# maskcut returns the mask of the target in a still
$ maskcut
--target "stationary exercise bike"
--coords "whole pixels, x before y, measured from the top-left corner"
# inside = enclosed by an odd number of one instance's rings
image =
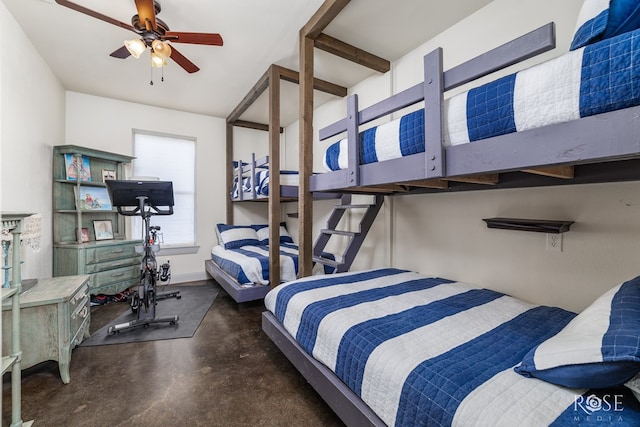
[[[118,213],[127,216],[141,216],[143,221],[144,235],[143,245],[135,249],[143,254],[140,281],[137,289],[131,297],[131,311],[137,314],[137,319],[127,322],[110,326],[107,331],[110,336],[125,330],[141,326],[146,327],[152,324],[165,323],[175,325],[179,319],[178,315],[160,317],[156,317],[156,306],[158,300],[169,298],[181,299],[180,291],[158,292],[157,287],[158,281],[168,281],[170,277],[170,266],[168,262],[163,264],[159,268],[155,255],[159,248],[157,237],[160,226],[150,226],[150,220],[152,215],[173,215],[173,191],[171,182],[155,181],[141,181],[107,180],[106,183],[113,206],[117,207]]]

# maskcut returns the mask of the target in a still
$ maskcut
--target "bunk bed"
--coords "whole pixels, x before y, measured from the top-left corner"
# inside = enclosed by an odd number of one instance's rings
[[[554,47],[554,25],[549,24],[514,41],[442,73],[442,50],[438,49],[424,57],[425,81],[361,111],[357,110],[357,96],[353,95],[348,101],[349,117],[320,130],[320,139],[324,140],[346,131],[349,136],[326,149],[325,164],[333,171],[310,177],[310,188],[315,191],[397,184],[421,186],[438,185],[439,181],[514,171],[543,172],[552,168],[608,162],[640,157],[640,127],[637,122],[640,78],[634,66],[636,62],[635,31],[585,46],[554,59],[455,96],[444,102],[445,92]],[[359,133],[359,126],[422,101],[425,107],[381,126]],[[521,83],[528,81],[534,84],[532,89]],[[557,111],[557,116],[549,115],[548,111]]]
[[[265,298],[262,329],[347,425],[568,425],[595,420],[635,426],[640,418],[640,335],[640,277],[613,288],[578,315],[557,308],[532,306],[506,295],[469,285],[395,269],[383,269],[341,274],[324,278],[306,277],[275,288]],[[530,70],[496,80],[444,101],[444,93],[555,47],[555,28],[552,23],[447,71],[443,71],[441,48],[424,57],[424,82],[360,111],[355,94],[347,100],[347,117],[319,131],[321,141],[346,132],[348,137],[330,148],[325,161],[331,172],[310,176],[308,191],[388,190],[449,191],[472,189],[478,177],[491,177],[486,182],[497,184],[496,176],[531,175],[535,180],[516,178],[506,186],[553,185],[640,179],[640,76],[638,70],[640,30],[621,28],[619,32],[607,30],[606,2],[587,0],[582,8],[597,12],[588,25],[580,25],[570,53],[533,68],[558,68],[573,79],[574,94],[550,94],[550,88],[536,83],[525,92],[547,95],[553,101],[573,100],[559,117],[550,118],[539,109],[528,117],[544,114],[544,120],[526,119],[523,126],[506,110],[524,107],[513,95]],[[473,101],[498,94],[510,105],[497,113],[498,123],[489,123],[484,116],[472,124]],[[361,132],[361,125],[410,107],[410,116],[384,128]],[[413,120],[419,147],[407,150],[400,132]],[[378,150],[377,137],[395,133],[395,148]],[[312,114],[301,112],[301,128],[311,129]],[[319,33],[306,27],[301,30],[301,45],[313,46],[303,38]],[[310,139],[302,139],[300,152],[310,153]],[[332,20],[321,16],[312,23],[317,27]],[[596,94],[605,94],[604,104],[596,105]],[[474,133],[457,131],[477,125]],[[327,0],[325,10],[339,2]],[[489,307],[499,300],[508,305]],[[618,406],[608,404],[617,398]]]
[[[226,200],[226,223],[221,225],[232,227],[234,223],[234,204],[239,202],[256,201],[268,203],[268,223],[249,226],[266,235],[260,241],[279,241],[282,245],[251,245],[253,249],[244,251],[243,259],[238,261],[238,255],[227,251],[242,249],[238,247],[228,248],[218,232],[218,245],[212,249],[212,258],[205,260],[205,269],[230,295],[238,303],[262,299],[268,290],[282,282],[282,277],[292,280],[291,269],[287,267],[293,264],[297,275],[297,249],[286,230],[281,224],[281,203],[298,201],[298,172],[280,169],[280,135],[283,131],[280,125],[280,80],[298,83],[298,72],[272,64],[228,117],[226,131],[226,183],[229,196]],[[257,159],[255,153],[251,153],[251,160],[247,162],[233,159],[234,131],[238,127],[269,132],[269,144],[268,155]],[[269,124],[264,124],[241,119],[242,115],[268,89],[269,96]],[[314,88],[336,96],[346,96],[346,88],[318,79],[314,79]],[[249,280],[243,270],[255,270],[257,261],[258,271],[252,276],[255,280]],[[317,194],[316,198],[337,198],[336,194],[324,192]],[[328,271],[333,269],[318,266],[319,271]],[[323,254],[329,259],[334,259],[331,254]]]

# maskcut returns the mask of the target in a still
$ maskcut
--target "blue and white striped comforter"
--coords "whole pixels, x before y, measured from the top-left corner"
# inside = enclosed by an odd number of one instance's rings
[[[458,145],[518,131],[522,131],[634,106],[640,105],[640,29],[566,53],[559,57],[497,80],[453,97],[445,101],[444,122],[445,145]],[[401,118],[365,131],[361,133],[361,163],[366,164],[424,152],[424,110],[418,110]],[[323,158],[326,170],[347,169],[347,140],[343,139],[328,147]]]
[[[390,426],[476,425],[499,426],[586,425],[597,420],[608,425],[638,425],[640,421],[640,406],[628,390],[604,390],[596,392],[565,388],[519,375],[513,369],[530,349],[561,330],[575,315],[559,308],[532,305],[500,293],[398,269],[380,269],[370,271],[304,278],[275,288],[265,296],[265,305],[306,351],[329,368]],[[589,398],[611,403],[613,396],[619,396],[619,411],[603,404],[598,408],[584,404]]]
[[[265,285],[269,284],[269,245],[263,245],[255,246],[249,245],[234,249],[226,249],[222,246],[218,245],[213,247],[211,254],[213,261],[241,284],[251,285],[256,284]],[[298,248],[295,244],[280,243],[280,277],[283,282],[296,280],[298,272]],[[333,272],[332,268],[315,264],[313,274],[328,274]],[[329,253],[323,253],[323,257],[334,260],[334,256]]]

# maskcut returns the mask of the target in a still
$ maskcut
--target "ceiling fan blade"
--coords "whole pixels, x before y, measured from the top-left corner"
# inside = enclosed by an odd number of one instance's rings
[[[181,32],[167,31],[162,38],[173,42],[180,43],[199,44],[206,45],[223,46],[223,40],[220,34],[214,33]]]
[[[147,31],[155,31],[157,27],[156,18],[156,12],[154,2],[154,0],[135,0],[136,6],[140,20],[145,23]]]
[[[128,24],[107,16],[98,12],[91,10],[83,6],[77,4],[70,1],[64,0],[56,0],[56,3],[71,9],[98,19],[134,32],[137,32],[132,25]]]
[[[171,53],[170,57],[179,65],[189,73],[196,73],[200,69],[188,59],[179,52],[172,46]]]
[[[110,56],[116,58],[124,59],[130,56],[131,55],[129,51],[126,47],[127,46],[123,46],[111,53]]]

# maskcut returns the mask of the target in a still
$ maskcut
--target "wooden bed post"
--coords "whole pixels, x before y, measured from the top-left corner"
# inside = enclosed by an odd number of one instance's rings
[[[348,149],[348,185],[351,187],[360,186],[360,147],[359,126],[358,113],[359,115],[358,104],[358,98],[356,94],[349,96],[347,103],[347,127]]]
[[[443,138],[443,134],[442,129],[443,125],[442,112],[444,86],[443,69],[443,56],[442,49],[439,48],[424,56],[424,92],[425,114],[425,175],[427,179],[439,178],[445,176],[445,170]]]
[[[277,66],[271,66],[269,72],[269,195],[268,202],[269,216],[268,220],[269,226],[269,261],[270,285],[271,289],[280,284],[280,222],[281,218],[280,155],[280,75]]]
[[[226,165],[226,186],[227,190],[226,199],[226,224],[233,224],[234,216],[233,203],[230,196],[233,188],[234,172],[232,163],[233,161],[233,124],[227,121],[226,126],[226,159],[225,157]]]
[[[298,209],[299,215],[299,231],[298,235],[299,255],[299,278],[312,275],[312,259],[313,255],[312,240],[313,213],[309,179],[313,171],[313,130],[314,68],[314,51],[315,39],[319,37],[324,28],[329,24],[351,0],[326,0],[300,31],[299,36],[300,53],[299,58],[300,89],[299,96],[299,164],[300,172]]]
[[[298,203],[299,223],[298,243],[299,247],[299,278],[312,275],[312,258],[313,254],[312,241],[313,213],[312,206],[312,193],[310,192],[309,179],[313,171],[313,85],[314,63],[313,53],[314,45],[313,39],[305,36],[303,28],[300,34],[300,119],[299,130],[300,134],[299,161],[300,170]]]

